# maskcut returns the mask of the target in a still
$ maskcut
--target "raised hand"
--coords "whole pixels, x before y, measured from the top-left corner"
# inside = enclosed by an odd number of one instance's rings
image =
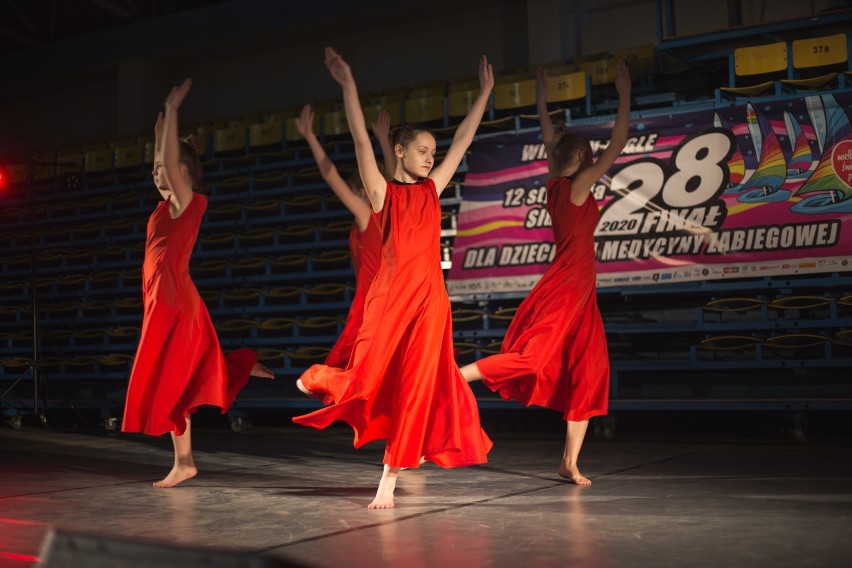
[[[382,110],[378,114],[375,122],[371,126],[375,137],[380,141],[389,139],[390,127],[390,114],[386,111]]]
[[[325,47],[325,64],[333,78],[340,84],[343,85],[353,80],[350,67],[343,59],[341,55],[337,53],[332,47]]]
[[[494,79],[492,65],[488,63],[486,55],[482,55],[480,60],[479,69],[479,79],[481,91],[485,92],[489,92],[493,89],[494,83]]]
[[[625,61],[622,59],[618,61],[616,73],[615,85],[619,95],[629,95],[631,88],[631,81],[628,67]]]
[[[164,116],[163,112],[159,112],[154,128],[155,140],[162,140],[162,136],[164,127]]]
[[[163,112],[159,112],[154,128],[154,146],[155,160],[159,160],[164,138],[163,134],[165,125],[164,115]]]
[[[192,79],[187,79],[179,86],[173,87],[169,94],[167,96],[165,102],[166,109],[177,110],[188,93],[192,84]]]
[[[537,103],[540,105],[547,102],[549,94],[549,87],[547,73],[547,68],[539,68],[536,73],[537,83]]]
[[[309,135],[313,135],[314,112],[311,105],[307,104],[303,108],[299,116],[294,119],[298,131],[302,136],[304,138],[308,138]]]

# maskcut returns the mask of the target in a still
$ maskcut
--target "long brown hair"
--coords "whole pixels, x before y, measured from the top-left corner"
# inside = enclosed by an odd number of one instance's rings
[[[578,172],[592,165],[592,150],[588,139],[580,135],[571,133],[565,133],[552,149],[553,159],[557,167],[560,171],[569,165],[574,156],[582,154],[583,158],[577,170]]]
[[[200,187],[202,175],[202,168],[199,156],[199,148],[197,142],[191,134],[179,142],[180,153],[179,158],[179,162],[188,168],[192,181],[192,188],[195,192]]]
[[[434,138],[436,138],[435,134],[429,129],[419,124],[405,124],[407,125],[395,127],[391,132],[391,146],[395,153],[396,146],[399,145],[403,148],[407,147],[410,143],[416,139],[417,135],[424,132],[429,134]]]

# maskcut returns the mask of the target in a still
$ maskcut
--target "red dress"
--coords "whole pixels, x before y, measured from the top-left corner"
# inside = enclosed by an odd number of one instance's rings
[[[196,193],[184,212],[176,219],[171,219],[168,200],[160,202],[148,221],[145,257],[142,272],[144,311],[141,336],[128,387],[122,431],[159,435],[170,432],[180,435],[185,431],[185,416],[205,404],[218,406],[225,412],[247,381],[257,357],[252,349],[240,349],[224,357],[208,312],[189,275],[188,264],[207,203],[207,197]]]
[[[392,467],[418,468],[421,456],[445,468],[484,463],[492,443],[481,428],[475,399],[453,358],[450,305],[440,265],[440,205],[433,181],[428,178],[416,184],[388,183],[383,210],[372,217],[383,236],[382,263],[365,299],[363,323],[357,335],[348,367],[344,369],[321,365],[313,365],[300,377],[308,390],[330,397],[335,404],[293,419],[295,423],[324,429],[337,419],[349,423],[355,431],[355,448],[377,439],[387,439],[384,463]]]
[[[381,235],[376,224],[371,222],[362,233],[359,229],[357,223],[353,223],[349,238],[349,246],[356,277],[356,292],[351,304],[345,325],[338,340],[325,360],[326,365],[334,367],[345,367],[348,363],[357,334],[362,324],[365,297],[381,263],[382,249]]]
[[[519,307],[502,343],[501,354],[484,358],[476,363],[486,385],[507,400],[514,399],[526,405],[536,404],[561,412],[565,420],[580,421],[607,413],[610,369],[605,334],[596,299],[596,279],[593,235],[599,216],[595,200],[589,196],[580,207],[571,202],[571,178],[548,179],[547,192],[547,209],[552,219],[556,248],[555,256],[547,271]]]

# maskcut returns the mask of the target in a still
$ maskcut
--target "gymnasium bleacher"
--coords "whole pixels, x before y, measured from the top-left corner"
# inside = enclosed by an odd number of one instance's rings
[[[104,144],[44,150],[30,157],[35,162],[61,165],[28,166],[26,159],[8,168],[10,198],[0,213],[1,267],[4,277],[0,285],[0,392],[11,389],[0,405],[13,423],[33,407],[30,367],[34,360],[33,309],[37,309],[37,363],[43,389],[36,395],[46,407],[96,411],[108,427],[115,428],[140,331],[142,312],[140,282],[147,220],[158,198],[151,184],[152,139],[148,133]],[[341,331],[355,287],[347,240],[351,217],[325,185],[292,121],[299,109],[287,107],[188,127],[202,145],[205,191],[210,199],[190,266],[193,278],[209,309],[225,351],[251,345],[280,378],[275,383],[252,382],[239,397],[230,418],[237,429],[255,409],[314,408],[319,404],[298,394],[293,381],[308,366],[323,360]],[[755,277],[728,280],[598,288],[612,364],[611,410],[703,410],[762,409],[789,412],[799,436],[804,436],[803,412],[852,409],[852,273],[846,271],[819,275]],[[612,83],[617,58],[627,59],[633,72],[635,113],[676,113],[695,108],[720,108],[738,101],[779,100],[808,93],[850,93],[849,34],[799,25],[773,31],[780,41],[761,42],[762,32],[754,30],[753,41],[723,37],[663,42],[548,64],[551,87],[550,108],[555,119],[586,123],[611,121],[616,97]],[[362,98],[368,122],[381,110],[390,112],[392,123],[418,122],[434,127],[441,152],[479,89],[474,78],[368,93]],[[460,365],[499,351],[500,341],[523,294],[495,294],[488,297],[453,297],[453,324]],[[500,73],[479,136],[536,130],[534,69]],[[354,155],[340,101],[323,101],[315,105],[321,142],[342,173],[354,169]],[[448,266],[464,190],[465,162],[441,199],[443,261]],[[514,407],[477,385],[474,390],[483,408]],[[690,69],[669,69],[673,56],[694,62]],[[614,422],[611,415],[598,430],[612,436]],[[679,89],[686,82],[705,86]]]

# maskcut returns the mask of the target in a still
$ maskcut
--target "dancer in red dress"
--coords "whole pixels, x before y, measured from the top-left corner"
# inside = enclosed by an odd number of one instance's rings
[[[355,431],[355,447],[380,438],[386,440],[383,475],[370,509],[393,508],[393,493],[400,468],[418,468],[424,459],[448,468],[485,462],[492,443],[481,428],[476,402],[453,358],[450,306],[440,266],[440,193],[448,184],[472,140],[484,112],[493,83],[492,69],[483,55],[480,65],[480,93],[464,121],[460,124],[442,163],[433,168],[437,142],[431,132],[413,127],[396,129],[392,143],[397,162],[393,181],[385,181],[377,167],[354,80],[348,65],[332,48],[326,48],[326,64],[334,79],[341,84],[348,123],[354,139],[359,171],[383,238],[383,261],[366,297],[363,324],[359,331],[348,366],[344,369],[320,365],[311,366],[296,383],[306,393],[328,396],[335,404],[293,420],[298,423],[322,429],[338,419],[349,423]]]
[[[547,187],[547,209],[552,219],[556,252],[550,267],[519,307],[502,343],[501,353],[463,367],[462,372],[468,382],[480,380],[507,400],[514,399],[526,405],[536,404],[561,412],[568,425],[563,459],[558,471],[561,476],[579,485],[588,485],[592,482],[580,473],[577,462],[590,417],[608,413],[609,363],[605,334],[596,300],[595,258],[593,237],[599,216],[595,200],[590,197],[590,190],[615,162],[627,142],[630,107],[630,78],[625,62],[619,61],[615,83],[620,98],[609,144],[596,162],[592,163],[592,151],[587,139],[566,131],[564,123],[554,128],[550,121],[546,104],[548,89],[546,71],[539,70],[538,106],[543,141],[546,147],[549,176]]]
[[[189,275],[188,264],[207,202],[206,197],[193,191],[200,181],[201,168],[195,147],[187,142],[178,140],[177,112],[192,83],[187,79],[181,86],[173,88],[165,102],[165,115],[160,113],[155,128],[155,160],[153,174],[155,184],[163,198],[149,219],[143,273],[144,312],[141,337],[128,387],[122,430],[158,436],[170,431],[173,440],[175,455],[173,470],[155,487],[172,487],[196,475],[197,469],[192,455],[190,431],[190,414],[204,404],[219,406],[225,412],[251,375],[273,378],[272,371],[257,363],[255,351],[248,349],[240,349],[224,357],[207,310]]]
[[[338,340],[325,360],[325,364],[334,367],[345,367],[349,360],[355,339],[363,321],[364,300],[368,289],[378,270],[381,260],[382,239],[376,224],[371,221],[372,212],[357,171],[345,181],[327,155],[313,130],[314,113],[310,105],[306,105],[295,121],[298,132],[305,138],[317,164],[322,177],[339,199],[355,218],[349,237],[349,246],[356,277],[356,292],[351,304],[345,325]],[[382,149],[385,163],[385,172],[392,172],[395,160],[390,148],[389,133],[390,116],[382,110],[372,127]],[[331,403],[330,399],[325,399],[325,404]]]

